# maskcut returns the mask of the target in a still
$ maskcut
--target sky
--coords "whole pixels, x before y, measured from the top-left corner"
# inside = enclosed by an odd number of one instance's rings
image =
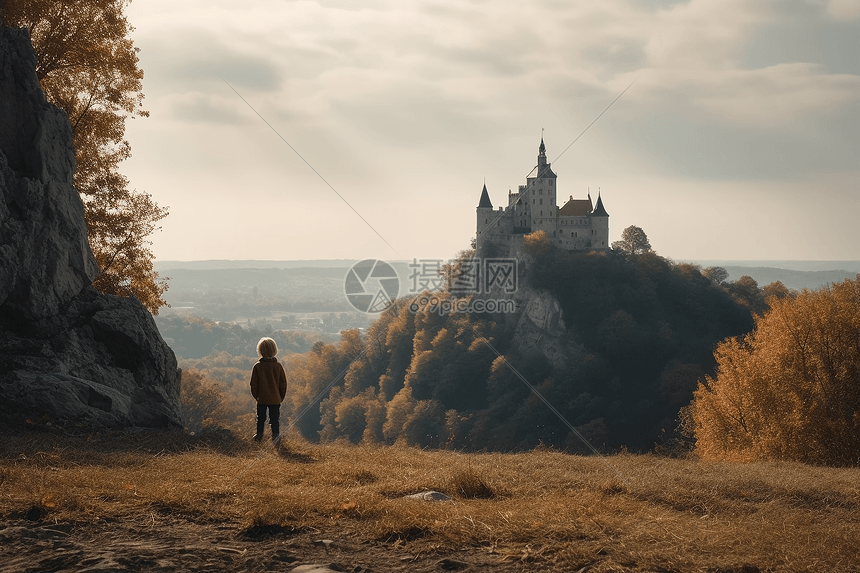
[[[127,11],[144,76],[145,107],[151,116],[126,122],[133,155],[121,168],[133,188],[148,193],[171,212],[152,239],[157,260],[252,259],[262,260],[450,258],[469,246],[476,224],[476,209],[484,182],[495,206],[504,205],[535,165],[542,131],[561,197],[601,197],[610,216],[610,241],[632,224],[644,229],[657,253],[673,259],[860,260],[860,0],[511,0],[396,0],[312,1],[133,0]]]

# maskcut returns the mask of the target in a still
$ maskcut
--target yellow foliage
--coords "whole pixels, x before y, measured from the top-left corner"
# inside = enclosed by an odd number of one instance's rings
[[[754,331],[742,340],[729,339],[721,343],[715,353],[719,369],[715,378],[707,377],[695,393],[691,411],[697,451],[702,458],[747,461],[766,459],[783,459],[819,464],[854,465],[860,462],[860,310],[860,277],[816,291],[804,290],[795,297],[770,298],[770,311],[757,317]]]
[[[146,193],[129,190],[128,181],[119,171],[119,164],[131,155],[130,145],[124,138],[126,118],[149,115],[142,107],[142,71],[138,65],[137,51],[129,37],[133,29],[122,13],[129,0],[6,0],[0,3],[0,19],[8,26],[28,28],[37,60],[36,73],[47,100],[66,112],[71,124],[76,166],[74,184],[84,203],[90,245],[102,272],[93,285],[103,292],[123,296],[136,295],[153,315],[166,303],[162,297],[168,286],[153,268],[149,237],[157,228],[155,224],[169,214]]]
[[[524,249],[526,253],[536,257],[544,254],[549,251],[552,246],[552,241],[542,229],[535,232],[524,236]]]

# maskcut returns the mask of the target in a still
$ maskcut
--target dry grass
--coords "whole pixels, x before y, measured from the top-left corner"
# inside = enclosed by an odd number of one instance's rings
[[[233,525],[249,538],[310,531],[349,533],[376,543],[411,544],[421,552],[442,548],[472,548],[542,567],[573,571],[589,566],[588,571],[743,571],[844,571],[857,570],[860,551],[860,471],[775,463],[736,465],[623,454],[602,459],[551,452],[469,454],[408,448],[310,444],[292,437],[277,450],[221,435],[209,439],[170,433],[80,437],[24,434],[0,437],[0,519],[81,523],[122,520],[156,521],[166,516],[202,523]],[[441,491],[454,499],[449,502],[422,502],[402,497],[425,489]]]

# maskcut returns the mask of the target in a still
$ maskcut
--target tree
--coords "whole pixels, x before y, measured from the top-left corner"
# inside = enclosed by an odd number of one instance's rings
[[[708,267],[702,271],[703,276],[709,279],[716,284],[719,285],[726,281],[728,279],[729,275],[728,271],[724,268],[719,266],[711,266],[713,267]]]
[[[454,260],[441,266],[439,273],[443,278],[446,291],[457,293],[462,293],[464,289],[463,285],[467,284],[470,277],[474,276],[475,266],[481,264],[476,257],[476,251],[472,249],[460,251]]]
[[[216,420],[224,417],[225,403],[225,397],[223,393],[218,387],[217,383],[208,378],[203,372],[195,369],[183,370],[180,389],[180,402],[183,421],[187,429],[199,433],[204,427],[216,425]]]
[[[622,233],[621,240],[612,243],[612,249],[624,252],[630,255],[635,255],[645,253],[653,252],[650,243],[646,234],[640,227],[634,226],[628,226]]]
[[[83,200],[90,245],[102,272],[92,284],[102,292],[126,296],[135,294],[154,315],[166,303],[162,297],[168,286],[153,268],[149,237],[157,228],[156,224],[168,214],[166,209],[159,207],[148,194],[128,189],[128,179],[118,172],[119,164],[131,155],[130,145],[124,138],[126,118],[149,116],[142,108],[142,71],[138,66],[137,50],[128,36],[133,30],[122,12],[130,0],[5,0],[0,6],[0,18],[6,25],[28,28],[37,59],[36,74],[48,100],[66,112],[71,123],[76,163],[74,183]]]
[[[778,299],[795,296],[796,292],[788,288],[780,281],[775,281],[761,288],[761,293],[766,302],[771,297],[775,297]]]
[[[542,229],[535,232],[524,236],[524,250],[526,253],[536,257],[542,256],[551,250],[552,246],[552,242],[549,236]]]
[[[755,314],[762,314],[767,308],[762,292],[758,285],[757,281],[748,275],[743,275],[735,281],[727,285],[728,291],[737,302],[747,307]]]
[[[718,364],[716,378],[708,377],[698,385],[689,411],[697,451],[702,458],[747,461],[762,459],[781,459],[820,464],[853,465],[860,463],[860,344],[860,277],[817,291],[805,290],[795,296],[769,299],[770,309],[755,319],[755,330],[740,340],[728,338],[717,347],[715,354]]]

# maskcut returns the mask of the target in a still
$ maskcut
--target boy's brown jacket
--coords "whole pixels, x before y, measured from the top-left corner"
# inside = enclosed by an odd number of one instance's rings
[[[283,368],[276,358],[267,359],[263,357],[253,366],[250,383],[252,396],[262,405],[280,405],[286,396],[287,384],[285,372]]]

